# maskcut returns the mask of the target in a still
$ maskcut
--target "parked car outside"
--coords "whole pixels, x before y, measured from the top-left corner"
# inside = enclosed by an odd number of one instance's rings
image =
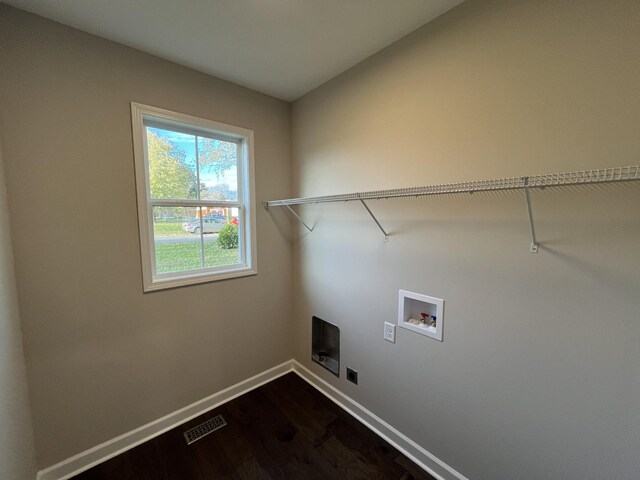
[[[219,233],[226,221],[227,221],[226,217],[219,215],[215,215],[213,216],[206,216],[202,218],[202,226],[200,218],[193,219],[182,224],[182,228],[187,232],[199,235],[202,227],[203,233]]]
[[[209,218],[217,221],[226,222],[227,219],[228,218],[223,215],[216,213],[209,213],[203,218]]]

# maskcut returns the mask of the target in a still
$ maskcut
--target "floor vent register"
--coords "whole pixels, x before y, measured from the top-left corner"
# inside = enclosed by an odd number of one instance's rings
[[[184,432],[184,436],[187,443],[189,445],[211,433],[227,425],[227,424],[222,415],[218,415],[210,419],[195,427]]]

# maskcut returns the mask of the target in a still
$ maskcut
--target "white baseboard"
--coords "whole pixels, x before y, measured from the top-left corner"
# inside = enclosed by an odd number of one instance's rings
[[[468,480],[468,479],[358,403],[319,377],[295,360],[290,360],[283,363],[163,417],[94,447],[38,472],[36,480],[66,480],[168,431],[231,400],[292,371],[311,385],[374,432],[383,438],[426,471],[439,480]]]
[[[440,480],[468,480],[467,478],[429,452],[354,400],[349,397],[312,372],[295,360],[292,360],[293,371],[327,397],[362,423],[378,435],[383,438],[431,475]]]
[[[185,407],[147,424],[94,447],[38,472],[36,480],[66,480],[90,468],[122,453],[221,405],[256,388],[292,371],[292,361],[285,362]]]

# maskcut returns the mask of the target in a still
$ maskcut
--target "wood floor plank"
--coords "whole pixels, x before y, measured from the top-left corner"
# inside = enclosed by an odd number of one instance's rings
[[[346,412],[341,410],[339,413],[339,418],[332,423],[328,428],[329,432],[333,435],[357,456],[364,459],[376,466],[383,472],[385,476],[392,478],[398,478],[406,471],[395,460],[400,453],[396,449],[383,439],[375,434],[360,422]]]
[[[265,385],[263,390],[268,397],[278,408],[287,419],[292,422],[305,437],[315,446],[320,444],[327,438],[327,425],[338,417],[335,413],[327,415],[321,415],[306,406],[301,405],[296,396],[296,391],[285,388],[283,384],[276,381],[269,384]]]
[[[361,460],[357,454],[344,446],[336,437],[332,436],[317,448],[323,455],[345,479],[352,480],[369,480],[384,479],[385,475],[377,466],[365,459]]]
[[[253,457],[248,460],[237,467],[237,471],[238,475],[241,480],[273,480],[273,476],[269,475],[267,471],[262,468],[255,457]]]
[[[318,480],[435,480],[389,444],[292,372],[225,404],[73,478],[80,480]],[[228,424],[188,446],[184,440],[183,432],[221,413]]]
[[[254,446],[254,451],[261,466],[275,478],[301,478],[316,479],[336,478],[336,472],[326,460],[316,451],[314,447],[268,398],[264,391],[259,389],[240,397],[239,402],[229,403],[228,407],[231,413],[240,424],[244,431],[245,437],[250,438]]]
[[[404,455],[401,454],[396,457],[395,461],[405,469],[407,477],[406,476],[407,480],[431,480],[434,478],[419,467],[413,462]]]
[[[326,426],[336,419],[340,410],[333,402],[323,395],[310,385],[295,374],[290,374],[279,378],[267,385],[273,388],[282,395],[287,395],[302,408],[310,414],[320,423]]]

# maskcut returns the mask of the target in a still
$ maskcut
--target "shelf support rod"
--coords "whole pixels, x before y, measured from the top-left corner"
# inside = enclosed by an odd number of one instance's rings
[[[289,205],[285,205],[285,206],[307,229],[310,232],[314,231],[313,230],[313,228],[308,226],[302,219]]]
[[[529,177],[524,177],[524,188],[526,201],[532,242],[530,246],[530,253],[538,253],[539,245],[537,241],[533,216],[531,200],[530,196]]]
[[[364,200],[360,199],[360,201],[364,207],[373,219],[378,227],[382,232],[384,235],[385,242],[388,242],[388,234],[381,225]]]

